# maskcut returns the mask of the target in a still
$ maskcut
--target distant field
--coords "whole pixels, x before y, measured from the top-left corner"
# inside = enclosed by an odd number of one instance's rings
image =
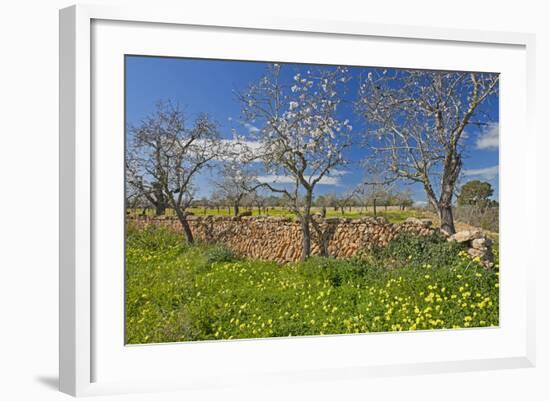
[[[399,210],[399,207],[388,207],[386,211],[384,206],[377,208],[377,216],[385,217],[389,221],[393,223],[400,223],[411,217],[415,217],[420,218],[425,217],[425,213],[416,209]],[[351,207],[353,208],[345,208],[343,213],[339,210],[334,210],[334,208],[327,208],[326,217],[332,217],[359,218],[364,217],[374,216],[373,207],[367,208]],[[245,208],[241,208],[241,212],[250,210],[253,216],[263,216],[288,217],[293,218],[295,214],[284,208],[279,207],[275,208],[268,208],[264,211],[260,212],[257,208],[251,209]],[[204,215],[225,216],[233,216],[232,209],[224,208],[216,209],[218,208],[191,208],[187,210],[198,216]],[[154,216],[154,209],[148,209],[143,213],[143,209],[132,209],[128,211],[132,215],[139,215],[144,214],[149,216]],[[172,209],[167,209],[165,215],[170,216],[176,215]],[[320,213],[322,208],[314,207],[312,213]]]

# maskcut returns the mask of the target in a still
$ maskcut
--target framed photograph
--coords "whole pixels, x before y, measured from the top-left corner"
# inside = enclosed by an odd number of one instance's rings
[[[223,386],[422,373],[529,367],[535,362],[533,270],[536,262],[528,236],[536,213],[526,193],[536,184],[533,120],[534,36],[524,34],[373,25],[367,23],[260,18],[229,19],[137,8],[117,9],[101,6],[74,6],[60,11],[60,390],[74,395],[209,388]]]

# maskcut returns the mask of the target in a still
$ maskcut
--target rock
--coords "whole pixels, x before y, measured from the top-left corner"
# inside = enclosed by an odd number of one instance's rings
[[[471,241],[471,245],[473,248],[480,249],[486,249],[491,247],[493,242],[489,239],[484,237],[482,238],[478,238],[474,239]]]
[[[410,217],[406,219],[405,222],[406,223],[418,225],[423,225],[422,220],[419,219],[414,217]]]
[[[474,239],[481,238],[482,238],[483,234],[478,230],[464,230],[466,231],[461,231],[456,233],[452,235],[447,239],[450,241],[455,241],[460,243],[467,242],[468,242]]]
[[[421,219],[422,225],[426,228],[431,227],[433,223],[432,224],[432,220],[428,219]]]
[[[487,252],[480,249],[470,248],[468,250],[468,254],[473,257],[479,257],[481,258],[485,256]]]
[[[292,257],[294,253],[294,249],[293,247],[289,247],[286,252],[285,257],[285,259],[290,260],[292,260]]]

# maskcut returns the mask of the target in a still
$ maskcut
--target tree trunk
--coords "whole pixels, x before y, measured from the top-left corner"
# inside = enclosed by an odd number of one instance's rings
[[[236,204],[234,206],[234,216],[238,216],[239,214],[239,206],[240,205]]]
[[[344,207],[340,207],[341,213],[343,217],[345,214],[345,212]]]
[[[165,214],[166,206],[166,204],[162,201],[158,201],[156,205],[155,206],[155,215],[157,216],[161,216]]]
[[[444,205],[439,205],[439,215],[441,222],[441,230],[445,232],[450,235],[455,234],[455,229],[454,222],[451,205],[448,204]]]
[[[186,218],[182,221],[182,225],[184,233],[185,236],[188,244],[193,244],[194,242],[194,240],[193,235],[188,222]]]
[[[302,235],[303,233],[302,253],[301,260],[304,261],[310,256],[311,252],[311,246],[310,223],[311,214],[312,194],[312,188],[307,190],[305,198],[304,213],[302,217]]]
[[[323,233],[322,225],[312,219],[311,221],[311,225],[314,229],[317,235],[318,242],[320,250],[319,252],[320,256],[324,257],[328,257],[328,242],[330,235],[329,230],[330,232],[330,224]]]
[[[378,216],[377,215],[377,211],[376,198],[374,198],[373,201],[373,207],[374,217]]]
[[[452,199],[455,187],[462,165],[461,157],[456,151],[456,143],[453,149],[446,154],[443,172],[441,194],[437,207],[441,222],[441,230],[451,235],[455,233],[454,221],[452,211]]]
[[[194,240],[193,235],[191,229],[187,220],[187,217],[184,211],[177,209],[176,208],[176,213],[180,222],[182,226],[184,235],[188,244],[193,244]]]
[[[311,241],[310,228],[309,217],[310,216],[306,215],[302,217],[302,232],[303,236],[302,247],[302,251],[301,260],[304,261],[310,256],[311,250]]]

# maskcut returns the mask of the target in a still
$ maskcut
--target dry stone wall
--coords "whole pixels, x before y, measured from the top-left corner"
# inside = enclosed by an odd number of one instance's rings
[[[300,260],[302,237],[300,223],[288,218],[262,217],[190,216],[188,220],[194,236],[197,240],[222,243],[240,255],[253,258],[276,261],[282,263]],[[413,233],[419,235],[430,235],[435,231],[430,220],[411,218],[400,224],[393,224],[382,218],[367,217],[358,219],[334,218],[315,218],[320,234],[312,228],[312,255],[321,255],[324,247],[329,256],[340,258],[352,256],[362,249],[377,246],[384,246],[401,233]],[[181,225],[177,218],[165,217],[128,217],[128,221],[141,227],[153,224],[168,227],[181,233]]]

